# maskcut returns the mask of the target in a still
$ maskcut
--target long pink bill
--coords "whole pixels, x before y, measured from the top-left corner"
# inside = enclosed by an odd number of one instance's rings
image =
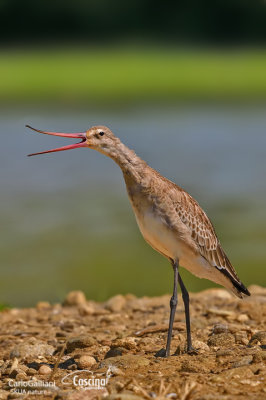
[[[87,147],[86,140],[86,132],[72,133],[52,132],[48,131],[44,131],[36,129],[28,125],[25,126],[37,132],[50,135],[57,136],[73,138],[77,138],[81,139],[81,141],[77,143],[70,145],[62,146],[62,147],[49,150],[36,153],[29,154],[28,156],[32,156],[42,154],[67,150],[84,147]]]

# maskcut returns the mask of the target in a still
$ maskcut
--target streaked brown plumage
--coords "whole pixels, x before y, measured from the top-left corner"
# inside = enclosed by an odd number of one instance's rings
[[[224,251],[217,237],[213,226],[206,214],[195,200],[184,190],[158,173],[137,156],[134,151],[126,147],[106,126],[96,126],[83,133],[75,134],[82,139],[80,143],[68,146],[67,148],[82,147],[88,147],[96,150],[113,159],[120,167],[123,173],[129,197],[140,229],[146,241],[156,250],[170,260],[174,269],[174,289],[170,304],[171,308],[168,337],[166,350],[158,352],[158,356],[169,356],[172,329],[177,300],[177,280],[181,288],[185,306],[187,329],[188,351],[192,350],[190,330],[189,309],[189,297],[181,278],[178,269],[179,264],[199,277],[209,279],[228,288],[238,296],[249,295],[248,291],[239,279],[234,269]],[[39,131],[53,135],[68,136],[67,134]],[[65,150],[65,148],[52,150],[47,152]],[[74,133],[68,135],[72,137],[76,137]]]

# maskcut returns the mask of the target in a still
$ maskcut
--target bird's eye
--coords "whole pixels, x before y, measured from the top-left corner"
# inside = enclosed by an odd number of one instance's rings
[[[104,134],[104,132],[102,131],[98,133],[101,135],[99,136],[103,136]]]

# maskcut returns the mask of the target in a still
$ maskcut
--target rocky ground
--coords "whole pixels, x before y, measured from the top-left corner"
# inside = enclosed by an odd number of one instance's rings
[[[192,355],[185,354],[185,330],[183,305],[180,297],[175,321],[171,355],[168,359],[155,358],[154,354],[165,345],[167,330],[170,296],[151,298],[137,298],[132,295],[118,295],[110,299],[105,304],[86,300],[82,292],[70,292],[63,305],[59,304],[51,305],[45,302],[38,303],[35,308],[5,310],[0,315],[1,328],[0,337],[0,362],[1,380],[0,399],[29,398],[33,400],[43,398],[69,400],[104,399],[111,400],[133,400],[159,398],[183,400],[199,400],[266,399],[266,288],[251,286],[252,297],[240,301],[222,289],[213,289],[191,295],[191,314],[193,343],[199,353]]]

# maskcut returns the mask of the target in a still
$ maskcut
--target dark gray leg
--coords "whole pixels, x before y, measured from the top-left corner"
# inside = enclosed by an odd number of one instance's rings
[[[181,289],[183,301],[184,302],[185,314],[186,321],[187,341],[187,351],[189,352],[192,348],[191,331],[190,324],[190,320],[189,301],[189,294],[185,287],[185,286],[180,275],[178,277],[178,281]]]
[[[175,314],[177,303],[177,292],[178,272],[178,261],[174,261],[176,262],[172,262],[172,264],[174,271],[174,281],[173,294],[170,300],[170,315],[168,332],[166,350],[162,349],[155,354],[156,357],[168,357],[170,353],[170,347],[171,343],[173,326]]]
[[[178,281],[181,289],[183,301],[184,302],[185,314],[186,321],[187,341],[187,352],[190,353],[194,353],[197,352],[193,349],[192,344],[191,334],[190,319],[189,300],[189,294],[185,287],[185,286],[180,275],[178,275]]]

